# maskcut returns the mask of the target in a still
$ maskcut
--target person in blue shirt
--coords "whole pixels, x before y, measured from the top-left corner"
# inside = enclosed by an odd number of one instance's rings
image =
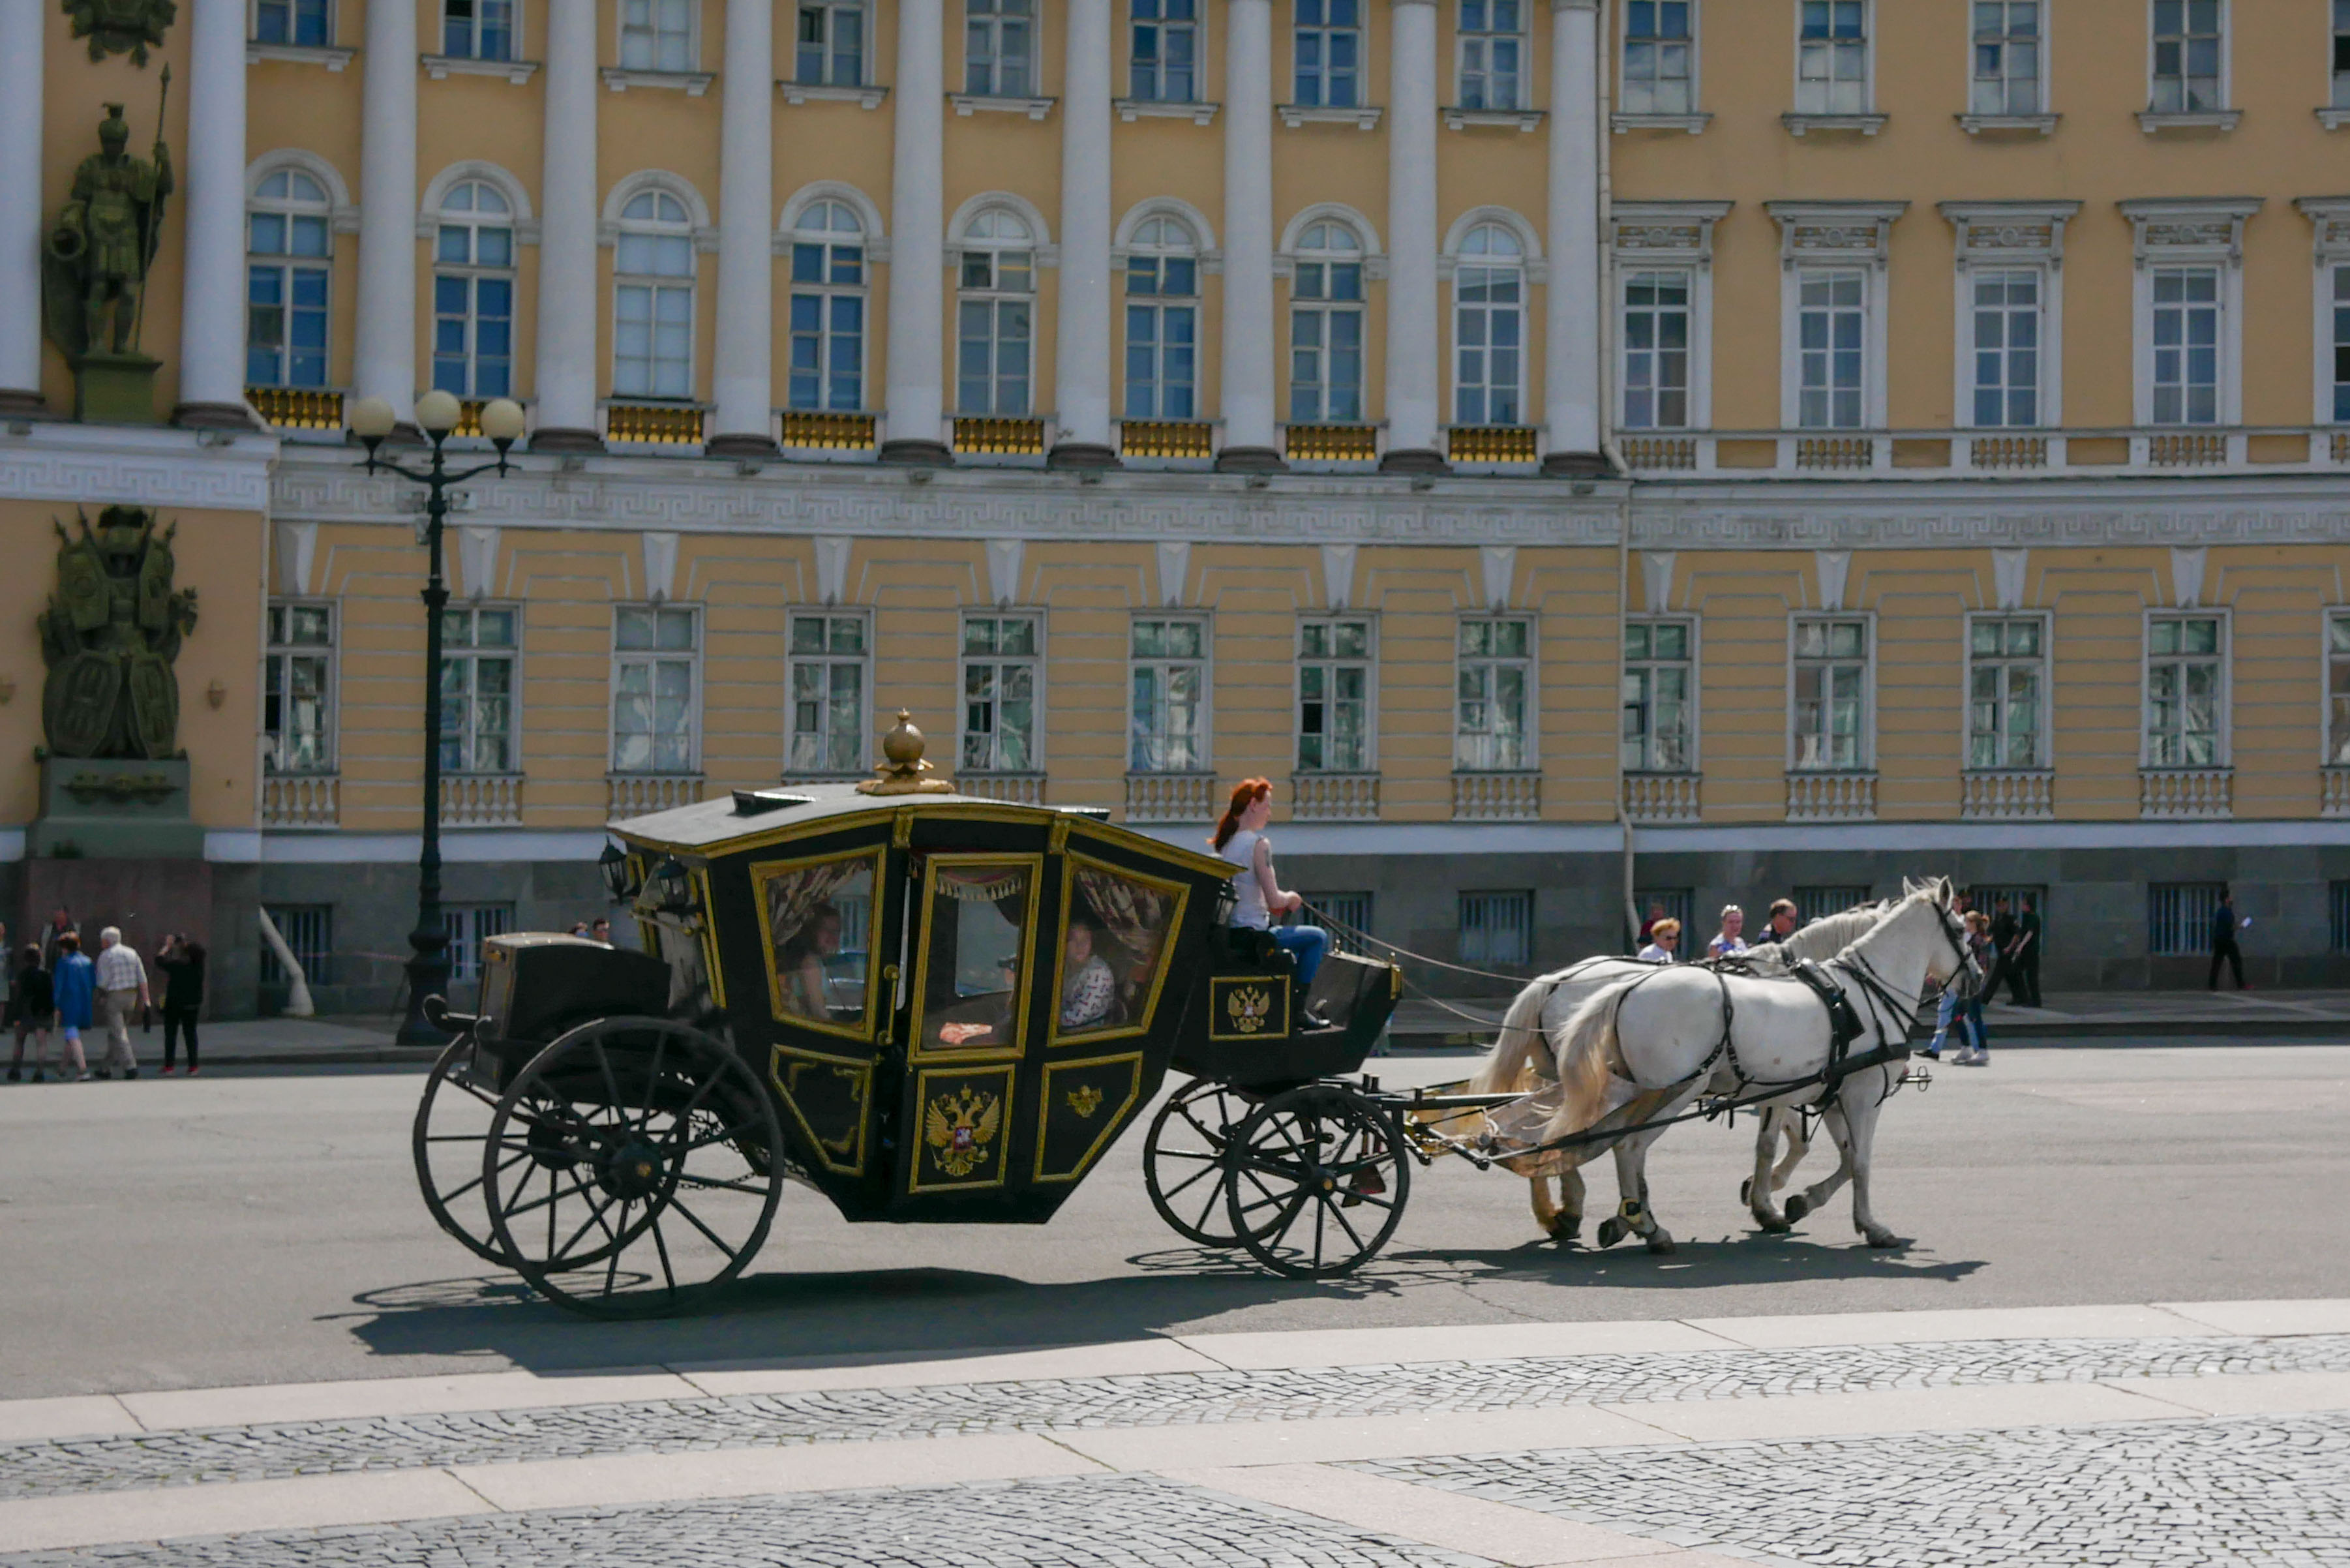
[[[53,972],[53,990],[63,1042],[60,1055],[60,1082],[77,1082],[88,1079],[89,1075],[80,1038],[81,1032],[92,1026],[93,1003],[96,989],[95,964],[79,950],[79,937],[68,931],[58,938],[58,954]]]

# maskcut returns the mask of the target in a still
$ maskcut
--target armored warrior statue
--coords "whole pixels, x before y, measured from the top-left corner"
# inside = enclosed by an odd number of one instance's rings
[[[70,194],[47,241],[46,319],[50,337],[71,357],[135,354],[138,346],[143,284],[157,250],[166,199],[175,187],[169,154],[159,132],[150,162],[126,153],[129,129],[121,104],[110,104],[99,130],[101,151],[79,164]],[[168,91],[168,66],[162,80]]]
[[[184,636],[196,625],[195,589],[173,590],[175,524],[159,535],[151,511],[116,504],[102,511],[95,531],[83,513],[78,539],[59,525],[58,586],[38,622],[47,674],[42,709],[49,750],[72,757],[163,759],[177,755],[178,686],[172,667]]]

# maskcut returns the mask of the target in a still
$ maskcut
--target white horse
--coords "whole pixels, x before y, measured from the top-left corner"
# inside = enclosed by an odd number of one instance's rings
[[[1587,959],[1530,981],[1506,1011],[1497,1040],[1469,1087],[1479,1094],[1525,1093],[1557,1076],[1556,1061],[1567,1022],[1586,1001],[1615,983],[1656,971],[1657,964],[1640,960],[1604,956]],[[1743,957],[1756,973],[1783,974],[1797,961],[1828,959],[1875,924],[1894,903],[1886,899],[1823,917],[1776,943],[1762,943]],[[1586,1185],[1578,1168],[1538,1158],[1507,1164],[1530,1179],[1532,1210],[1538,1225],[1554,1239],[1571,1241],[1580,1234]],[[1760,1118],[1757,1160],[1765,1159],[1783,1136],[1788,1151],[1767,1176],[1772,1190],[1779,1189],[1809,1150],[1800,1115],[1776,1109]]]
[[[1767,1146],[1759,1149],[1749,1198],[1757,1220],[1773,1230],[1817,1209],[1848,1179],[1854,1187],[1854,1225],[1871,1247],[1895,1247],[1900,1239],[1873,1218],[1867,1192],[1877,1110],[1899,1085],[1903,1071],[1897,1062],[1862,1068],[1824,1090],[1820,1080],[1832,1057],[1832,1022],[1819,994],[1791,979],[1747,978],[1686,966],[1664,968],[1613,984],[1586,1000],[1569,1021],[1557,1063],[1563,1098],[1545,1137],[1561,1137],[1590,1127],[1609,1110],[1645,1094],[1646,1121],[1662,1123],[1699,1098],[1726,1066],[1747,1095],[1785,1085],[1786,1093],[1758,1103],[1788,1108],[1817,1102],[1840,1153],[1837,1171],[1789,1201],[1783,1219],[1770,1189]],[[1926,982],[1981,978],[1950,905],[1950,881],[1939,877],[1903,898],[1869,929],[1822,966],[1849,997],[1862,1026],[1848,1053],[1856,1056],[1906,1036]],[[1621,1199],[1618,1213],[1599,1227],[1602,1246],[1632,1232],[1657,1252],[1672,1251],[1673,1241],[1649,1211],[1645,1155],[1664,1127],[1619,1139],[1614,1147]]]

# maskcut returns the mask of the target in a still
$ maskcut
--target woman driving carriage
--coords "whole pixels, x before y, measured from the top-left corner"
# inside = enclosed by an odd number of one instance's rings
[[[1304,909],[1303,896],[1279,888],[1273,864],[1271,845],[1263,831],[1270,820],[1272,783],[1264,777],[1252,777],[1236,784],[1211,842],[1217,853],[1238,868],[1233,875],[1236,902],[1231,923],[1235,927],[1268,930],[1276,943],[1295,956],[1300,988],[1310,988],[1329,944],[1326,930],[1315,925],[1276,925],[1274,917]]]

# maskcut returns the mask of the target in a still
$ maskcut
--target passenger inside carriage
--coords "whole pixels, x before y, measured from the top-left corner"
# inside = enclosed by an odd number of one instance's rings
[[[1021,1042],[1022,959],[1029,941],[1033,869],[1028,864],[965,864],[933,868],[924,940],[923,1028],[935,1046],[965,1049],[1015,1046]]]

